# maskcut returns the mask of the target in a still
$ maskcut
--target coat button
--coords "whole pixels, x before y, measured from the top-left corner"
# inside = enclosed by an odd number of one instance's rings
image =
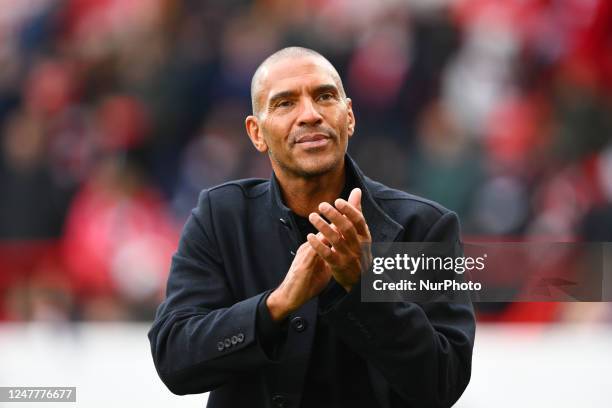
[[[275,395],[272,397],[272,401],[275,407],[280,408],[288,408],[289,404],[287,398],[282,395]]]
[[[222,343],[221,341],[217,343],[217,347],[218,351],[223,351],[225,347],[223,341]]]
[[[225,348],[233,346],[232,345],[232,343],[230,339],[228,338],[227,337],[224,341]]]
[[[237,337],[237,340],[239,343],[243,342],[244,338],[244,334],[243,333],[239,333],[236,337]]]
[[[291,321],[291,325],[296,332],[303,332],[307,327],[307,322],[304,318],[297,316],[299,317],[294,317]]]
[[[231,337],[231,341],[233,345],[234,345],[238,343],[238,339],[236,335],[235,335]]]

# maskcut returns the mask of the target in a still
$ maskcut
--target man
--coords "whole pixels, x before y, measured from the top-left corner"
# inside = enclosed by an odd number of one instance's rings
[[[160,307],[149,335],[154,361],[160,377],[173,393],[184,394],[210,392],[208,407],[449,407],[458,399],[469,382],[475,326],[471,303],[440,303],[420,304],[404,302],[361,303],[360,274],[363,267],[362,244],[386,241],[441,241],[455,243],[460,239],[457,216],[435,203],[387,187],[364,176],[346,152],[348,141],[355,131],[355,117],[337,71],[323,56],[309,49],[290,47],[273,54],[260,65],[252,80],[253,115],[246,117],[246,130],[257,151],[268,154],[274,173],[270,181],[251,179],[234,181],[204,191],[186,224],[171,267],[166,299]]]

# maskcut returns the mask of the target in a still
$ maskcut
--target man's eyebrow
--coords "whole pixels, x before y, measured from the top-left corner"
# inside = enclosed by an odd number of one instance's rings
[[[319,94],[326,92],[332,92],[338,94],[339,92],[338,87],[332,84],[325,84],[319,86],[314,89],[314,93]]]
[[[274,104],[272,103],[280,99],[289,98],[295,97],[297,93],[296,91],[288,90],[286,91],[282,91],[277,93],[273,95],[269,98],[269,104]],[[318,86],[314,88],[313,93],[318,94],[326,92],[330,92],[339,93],[337,86],[330,84],[324,84]]]

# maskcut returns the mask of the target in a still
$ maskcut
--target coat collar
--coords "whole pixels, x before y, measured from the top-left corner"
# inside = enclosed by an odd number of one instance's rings
[[[363,173],[352,158],[347,153],[345,156],[345,168],[353,177],[346,179],[352,179],[354,184],[351,188],[359,187],[362,191],[362,209],[372,237],[372,242],[380,242],[395,241],[399,234],[403,233],[404,229],[401,225],[392,219],[379,205],[375,200],[372,193],[374,183],[368,178]],[[284,224],[289,223],[292,217],[292,212],[283,202],[280,187],[277,179],[274,173],[272,173],[270,184],[270,205],[272,215],[280,222]]]

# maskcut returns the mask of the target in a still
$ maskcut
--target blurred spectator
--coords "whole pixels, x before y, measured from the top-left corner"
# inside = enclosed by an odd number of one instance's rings
[[[2,190],[0,201],[0,239],[5,240],[55,238],[60,236],[69,194],[56,184],[49,170],[45,155],[47,144],[44,123],[36,116],[22,112],[16,112],[7,119],[1,134],[0,183]]]
[[[473,201],[478,187],[482,183],[484,177],[480,153],[477,145],[457,123],[452,113],[438,100],[434,100],[424,111],[420,121],[414,155],[410,162],[410,185],[416,193],[429,198],[451,208],[459,214],[463,221],[463,227],[471,229],[475,227],[465,224],[470,218],[470,211],[477,203]]]
[[[184,222],[197,200],[199,193],[202,189],[216,185],[246,175],[257,178],[257,174],[243,172],[246,166],[257,154],[244,132],[243,123],[245,110],[249,108],[238,109],[232,104],[223,104],[212,111],[203,125],[199,134],[184,148],[181,164],[172,203],[178,219]],[[270,173],[258,175],[268,177]]]
[[[63,253],[70,278],[81,306],[82,319],[106,319],[110,317],[149,318],[162,295],[170,257],[177,243],[177,232],[159,195],[154,189],[144,183],[143,177],[132,156],[124,153],[111,153],[99,160],[91,178],[76,195],[68,215],[63,248]]]

